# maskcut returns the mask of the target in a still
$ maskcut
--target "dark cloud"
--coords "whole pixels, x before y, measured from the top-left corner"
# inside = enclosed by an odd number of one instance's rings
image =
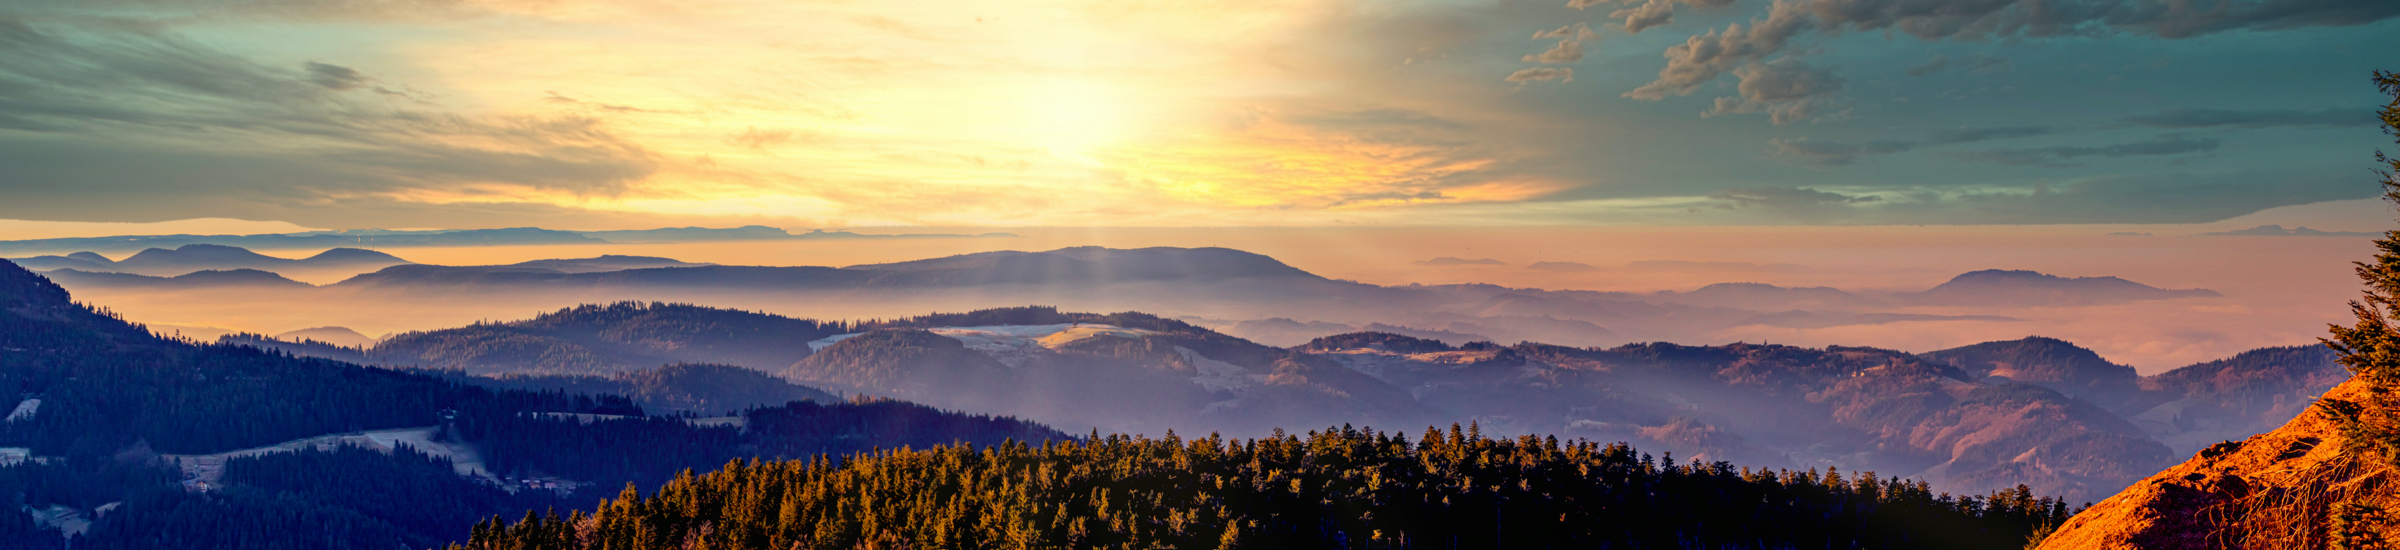
[[[1703,8],[1723,8],[1733,4],[1733,0],[1627,0],[1627,7],[1610,12],[1609,17],[1623,20],[1628,33],[1638,33],[1647,29],[1672,24],[1675,4],[1680,3]],[[1570,2],[1569,6],[1581,9],[1598,3],[1578,0]]]
[[[2165,135],[2151,140],[2094,147],[2070,146],[1990,150],[1955,154],[1961,158],[1994,162],[2003,164],[2054,167],[2070,167],[2069,161],[2079,158],[2096,156],[2111,158],[2170,155],[2216,150],[2221,145],[2218,140],[2211,138],[2193,138],[2177,135]]]
[[[1534,82],[1548,82],[1552,81],[1567,82],[1573,82],[1574,69],[1568,68],[1538,67],[1519,70],[1507,76],[1504,80],[1522,85]]]
[[[1738,113],[1767,113],[1774,124],[1780,125],[1804,120],[1844,119],[1848,113],[1834,96],[1844,87],[1843,79],[1829,71],[1789,59],[1770,63],[1752,63],[1733,71],[1742,79],[1737,87],[1738,97],[1718,98],[1712,108],[1702,115],[1711,116]]]
[[[308,81],[328,89],[338,91],[345,91],[359,88],[367,85],[370,79],[361,73],[351,68],[311,61],[304,64],[304,68]]]
[[[1745,68],[1789,59],[1804,52],[1790,51],[1795,38],[1811,33],[1829,37],[1854,32],[1883,32],[1909,35],[1924,40],[1967,40],[2132,34],[2177,39],[2236,30],[2268,31],[2304,27],[2360,25],[2400,16],[2400,3],[2389,0],[2219,0],[2205,3],[2180,0],[2093,0],[2079,3],[2044,0],[1798,0],[1774,2],[1766,17],[1693,36],[1663,53],[1668,62],[1654,81],[1623,94],[1644,101],[1691,94],[1702,85],[1730,72],[1743,79],[1775,76],[1759,72],[1741,73]],[[1955,65],[1945,60],[1918,67],[1924,75]],[[2003,60],[1985,63],[1984,68],[1998,67]]]
[[[2168,128],[2198,128],[2221,127],[2252,128],[2284,126],[2339,126],[2368,125],[2376,123],[2373,106],[2353,108],[2334,108],[2312,111],[2290,110],[2222,110],[2182,108],[2165,110],[2154,114],[2129,117],[2123,121],[2137,125]]]

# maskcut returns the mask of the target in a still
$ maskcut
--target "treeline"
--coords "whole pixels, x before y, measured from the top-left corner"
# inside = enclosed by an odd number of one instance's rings
[[[561,507],[569,501],[547,491],[510,492],[456,474],[449,460],[420,453],[404,446],[389,453],[347,446],[328,451],[285,452],[228,461],[221,487],[207,493],[189,493],[172,481],[128,488],[131,494],[115,509],[100,516],[88,533],[74,541],[73,548],[87,550],[185,549],[200,550],[303,550],[429,548],[452,542],[485,517]]]
[[[695,414],[705,416],[736,413],[746,409],[805,400],[833,403],[838,397],[819,389],[797,385],[776,376],[744,367],[706,364],[673,364],[648,369],[610,374],[605,376],[579,375],[504,374],[496,376],[470,376],[461,371],[426,371],[458,381],[487,388],[625,396],[645,410],[660,414]]]
[[[513,476],[552,476],[576,480],[633,481],[646,486],[663,483],[683,469],[709,469],[737,458],[760,457],[775,459],[849,455],[883,448],[926,447],[958,443],[990,446],[1007,441],[1070,440],[1069,435],[1015,418],[962,414],[899,401],[856,399],[846,403],[791,402],[780,406],[749,409],[739,416],[743,425],[700,425],[688,417],[658,416],[584,419],[558,415],[521,414],[504,410],[477,410],[461,416],[457,432],[480,448],[486,467],[497,474]]]
[[[1936,495],[1922,482],[1827,472],[1766,471],[1652,458],[1625,446],[1524,437],[1496,441],[1454,427],[1446,434],[1430,430],[1414,443],[1401,436],[1346,428],[1245,441],[1112,436],[1094,441],[886,450],[844,461],[731,462],[712,474],[680,477],[646,497],[630,489],[592,511],[479,524],[462,550],[666,549],[671,548],[1457,548],[1873,548],[2014,549],[2068,517],[2064,503],[2019,489],[1986,496]]]

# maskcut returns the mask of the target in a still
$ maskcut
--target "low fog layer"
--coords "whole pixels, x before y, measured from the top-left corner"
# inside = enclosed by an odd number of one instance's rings
[[[1207,230],[1018,230],[1014,238],[777,241],[395,249],[386,253],[417,264],[502,265],[549,259],[635,256],[699,264],[791,266],[834,266],[898,262],[989,250],[1046,250],[1090,243],[1116,247],[1221,246],[1257,252],[1322,277],[1383,285],[1487,283],[1506,287],[1681,295],[1684,303],[1722,307],[1692,294],[1712,284],[1753,282],[1800,289],[1826,287],[1866,297],[1924,291],[1966,272],[1993,269],[2029,270],[2067,277],[2117,277],[2158,288],[2214,290],[2220,298],[2157,300],[2061,307],[2001,304],[1856,307],[1824,303],[1735,304],[1738,308],[1776,314],[1796,309],[1823,314],[1861,311],[1888,315],[1871,323],[1765,323],[1666,330],[1598,322],[1617,337],[1581,340],[1517,328],[1549,340],[1586,345],[1655,339],[1691,344],[1768,341],[1804,345],[1864,345],[1920,351],[2037,334],[2069,339],[2150,373],[2259,347],[2313,342],[2325,323],[2339,321],[2354,287],[2346,263],[2369,252],[2365,239],[2330,237],[2111,237],[2104,228],[1929,228],[1905,233],[1886,228],[1543,229]],[[520,316],[570,305],[628,299],[667,299],[817,318],[893,317],[935,311],[1043,303],[1096,311],[1143,309],[1231,329],[1231,323],[1283,319],[1329,331],[1377,324],[1508,339],[1510,335],[1448,329],[1456,319],[1339,307],[1287,311],[1268,307],[1172,303],[1190,290],[1120,286],[1041,292],[913,292],[906,296],[804,295],[704,290],[413,296],[217,291],[196,295],[120,287],[79,289],[136,320],[163,325],[272,334],[334,324],[374,335]],[[370,269],[277,273],[297,281],[328,286]],[[1507,265],[1426,266],[1414,262],[1445,256],[1495,259]],[[264,253],[298,260],[321,250],[271,250]],[[1587,269],[1533,268],[1540,262],[1591,266]],[[1254,335],[1285,344],[1305,333],[1278,337],[1262,332]],[[220,300],[238,300],[244,307],[227,309]]]

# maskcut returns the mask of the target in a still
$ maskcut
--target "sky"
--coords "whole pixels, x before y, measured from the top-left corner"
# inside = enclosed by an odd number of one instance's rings
[[[2390,144],[2369,115],[2383,101],[2367,78],[2400,51],[2400,3],[2387,0],[1437,0],[881,2],[749,0],[92,0],[0,0],[0,204],[0,219],[89,223],[242,220],[227,227],[620,229],[675,225],[1075,227],[1224,227],[2208,224],[2275,208],[2375,197],[2373,150]],[[2388,217],[2321,229],[2381,230]]]

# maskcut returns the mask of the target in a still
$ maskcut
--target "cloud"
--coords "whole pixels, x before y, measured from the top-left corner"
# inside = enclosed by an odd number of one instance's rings
[[[2380,191],[2372,181],[2347,170],[2310,171],[2274,168],[2202,172],[2175,172],[2094,176],[2020,186],[1866,188],[1866,192],[1836,193],[1801,187],[1733,189],[1694,199],[1719,202],[1715,209],[1700,209],[1695,216],[1724,223],[1820,223],[1834,220],[1856,224],[1932,224],[1937,225],[2118,223],[2123,224],[2178,224],[2214,222],[2275,207],[2374,197]]]
[[[2227,0],[2205,3],[2153,0],[2098,0],[2070,3],[2041,0],[1987,0],[1948,2],[1920,0],[1793,0],[1774,2],[1766,17],[1693,36],[1662,53],[1668,62],[1653,81],[1623,94],[1639,101],[1693,94],[1700,86],[1730,72],[1743,79],[1775,76],[1754,71],[1744,75],[1742,69],[1806,54],[1789,50],[1797,37],[1812,33],[1830,38],[1855,31],[1904,34],[1928,41],[2132,34],[2178,39],[2237,30],[2270,31],[2305,27],[2361,25],[2400,16],[2400,3],[2387,0]],[[1953,65],[1946,59],[1911,69],[1912,74],[1930,74]],[[1994,69],[2006,60],[1982,62],[1981,68]]]
[[[1925,141],[1930,144],[1945,144],[1966,143],[2000,139],[2009,139],[2045,135],[2053,132],[2050,126],[2016,126],[2014,127],[1967,127],[1939,130]]]
[[[2095,156],[2111,158],[2170,155],[2217,150],[2221,143],[2215,138],[2193,138],[2169,134],[2151,140],[2094,147],[2066,146],[2036,148],[2000,149],[1955,154],[1961,158],[1993,162],[2010,165],[2057,167],[2074,166],[2066,162],[2078,158]]]
[[[1846,165],[1854,163],[1859,156],[1889,154],[1903,152],[1913,149],[1917,143],[1904,140],[1880,140],[1865,142],[1818,141],[1801,138],[1789,140],[1778,138],[1769,142],[1776,156],[1788,159],[1794,159],[1804,164],[1824,166]]]
[[[1554,47],[1540,54],[1523,56],[1522,61],[1550,64],[1558,64],[1569,63],[1581,60],[1585,54],[1582,43],[1574,39],[1562,39],[1557,42]]]
[[[1628,7],[1614,11],[1608,15],[1612,18],[1623,19],[1628,33],[1638,33],[1647,29],[1672,24],[1673,18],[1674,4],[1681,3],[1703,8],[1723,8],[1733,4],[1733,0],[1628,0]],[[1631,4],[1636,1],[1642,2],[1638,5]],[[1574,3],[1570,3],[1570,7],[1577,7]]]
[[[325,88],[337,91],[345,91],[359,88],[366,85],[370,79],[352,68],[311,61],[304,64],[304,69],[308,76],[309,81]]]
[[[1848,204],[1876,202],[1882,198],[1874,196],[1854,196],[1799,187],[1776,187],[1772,188],[1729,189],[1712,194],[1708,198],[1730,202],[1733,207],[1756,207],[1785,208],[1831,204]]]
[[[1828,120],[1846,118],[1848,113],[1833,96],[1843,88],[1843,80],[1829,71],[1791,60],[1785,60],[1772,63],[1751,63],[1734,71],[1741,79],[1737,89],[1739,97],[1720,97],[1704,116],[1709,117],[1738,113],[1767,113],[1774,124],[1780,125],[1805,120]]]
[[[1572,82],[1574,71],[1570,68],[1537,67],[1520,70],[1508,75],[1505,81],[1522,85],[1534,82],[1548,82],[1552,81],[1567,82]]]
[[[2154,114],[2130,117],[2123,120],[2127,123],[2144,126],[2171,128],[2199,128],[2220,127],[2253,128],[2288,126],[2339,126],[2368,125],[2376,123],[2373,107],[2334,108],[2312,111],[2290,110],[2222,110],[2182,108],[2165,110]]]
[[[1534,34],[1532,38],[1536,40],[1555,38],[1570,39],[1587,42],[1598,38],[1601,34],[1591,29],[1587,24],[1578,23],[1570,25],[1566,25],[1550,31],[1541,31]]]
[[[2023,126],[2019,127],[1964,127],[1936,130],[1923,140],[1886,139],[1863,142],[1826,141],[1804,138],[1786,139],[1778,138],[1768,141],[1775,156],[1798,164],[1821,166],[1851,165],[1860,156],[1882,155],[1906,152],[1921,146],[1932,146],[2038,136],[2050,133],[2052,129],[2047,126]]]
[[[314,61],[290,68],[265,65],[192,42],[149,25],[51,22],[38,26],[19,18],[0,19],[0,127],[35,132],[13,138],[17,151],[50,150],[46,155],[13,155],[0,183],[15,192],[78,185],[195,204],[222,201],[188,201],[190,195],[228,192],[257,201],[299,201],[425,191],[491,193],[506,187],[529,192],[609,196],[658,170],[661,160],[647,149],[612,134],[605,120],[587,117],[469,116],[428,109],[410,98],[343,93],[372,86],[374,78],[350,67]]]

